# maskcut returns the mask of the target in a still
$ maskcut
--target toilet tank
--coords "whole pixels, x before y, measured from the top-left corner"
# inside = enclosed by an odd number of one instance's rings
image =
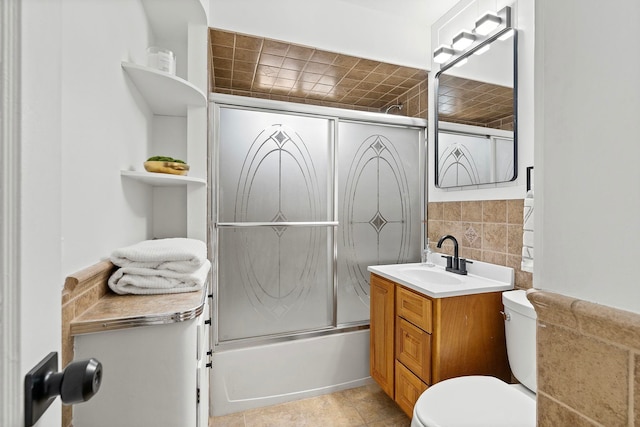
[[[527,298],[525,290],[515,290],[502,293],[502,299],[505,309],[505,327],[506,343],[509,363],[513,374],[517,380],[529,389],[536,393],[536,314],[534,308]]]

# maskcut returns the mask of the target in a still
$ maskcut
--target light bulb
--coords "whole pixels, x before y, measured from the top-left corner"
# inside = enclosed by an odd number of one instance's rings
[[[494,14],[490,13],[487,13],[477,20],[475,26],[475,32],[481,35],[486,35],[492,32],[502,21],[502,19]]]
[[[465,58],[461,60],[454,65],[454,67],[460,67],[467,63],[469,59]]]
[[[487,44],[473,53],[476,55],[480,55],[486,52],[490,49],[490,44]]]
[[[460,51],[464,50],[471,45],[475,41],[476,37],[472,33],[463,30],[453,38],[452,47],[456,50],[460,50]]]
[[[446,62],[447,61],[452,57],[455,52],[454,50],[450,48],[445,46],[441,46],[441,47],[435,50],[434,52],[434,56],[433,58],[434,62],[441,64]]]
[[[514,29],[510,29],[499,37],[498,40],[503,41],[507,40],[511,37],[512,37],[515,31]]]

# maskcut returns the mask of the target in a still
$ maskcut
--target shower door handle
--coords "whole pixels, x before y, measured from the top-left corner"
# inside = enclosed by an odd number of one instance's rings
[[[338,226],[340,222],[336,221],[317,221],[315,222],[237,222],[217,223],[214,225],[218,228],[227,228],[250,227],[317,227]]]

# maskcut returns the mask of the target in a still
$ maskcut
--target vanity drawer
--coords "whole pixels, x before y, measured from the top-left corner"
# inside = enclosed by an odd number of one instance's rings
[[[396,324],[396,341],[395,345],[396,349],[396,359],[401,362],[424,382],[430,385],[431,381],[431,335],[412,324],[401,318],[398,318]]]
[[[398,285],[396,296],[396,312],[398,316],[405,319],[429,333],[432,333],[432,301],[425,297]]]
[[[401,363],[396,360],[395,373],[395,400],[399,407],[411,418],[413,414],[413,410],[416,402],[421,394],[429,387],[424,383]]]

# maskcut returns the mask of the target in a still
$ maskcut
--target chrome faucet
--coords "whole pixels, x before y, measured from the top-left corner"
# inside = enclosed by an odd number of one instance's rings
[[[449,256],[443,256],[447,262],[446,270],[456,274],[467,275],[466,267],[466,263],[473,263],[463,258],[459,258],[459,248],[457,240],[454,236],[450,235],[445,235],[440,238],[437,244],[437,248],[441,248],[444,241],[448,239],[453,241],[454,247],[454,253],[453,257]]]

